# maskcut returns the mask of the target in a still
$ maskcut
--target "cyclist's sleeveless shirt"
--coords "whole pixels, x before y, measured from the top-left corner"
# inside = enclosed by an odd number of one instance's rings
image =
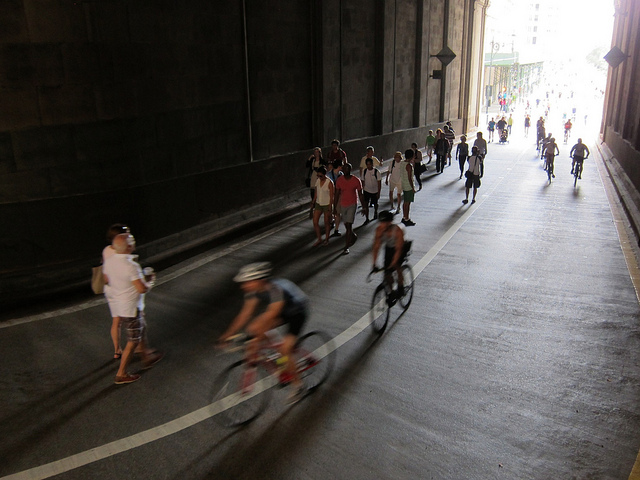
[[[382,235],[382,242],[385,246],[387,248],[395,249],[396,245],[396,229],[394,228],[389,231],[385,231]],[[394,225],[402,231],[404,237],[406,242],[406,235],[405,237],[406,231],[404,227],[400,225]]]
[[[309,301],[307,296],[299,287],[289,280],[277,278],[269,281],[269,287],[266,291],[258,292],[253,292],[246,295],[247,298],[255,297],[259,299],[260,303],[265,306],[270,304],[279,302],[284,300],[285,304],[281,313],[282,320],[286,321],[290,318],[300,314],[304,314],[307,312]]]

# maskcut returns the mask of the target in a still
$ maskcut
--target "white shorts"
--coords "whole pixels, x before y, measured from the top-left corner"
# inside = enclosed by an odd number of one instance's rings
[[[397,194],[401,194],[403,191],[402,185],[402,181],[400,181],[395,184],[394,184],[390,182],[389,185],[389,193],[393,195],[394,189],[397,190]]]

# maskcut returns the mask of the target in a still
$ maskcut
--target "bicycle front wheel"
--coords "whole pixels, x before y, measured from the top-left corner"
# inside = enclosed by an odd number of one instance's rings
[[[221,410],[216,416],[217,422],[229,428],[248,424],[263,412],[267,405],[272,392],[273,380],[262,365],[251,366],[244,360],[240,360],[227,367],[216,379],[212,390],[211,403]]]
[[[328,377],[333,369],[335,358],[335,352],[331,347],[331,338],[322,332],[316,331],[312,331],[300,337],[296,344],[294,355],[296,362],[297,371],[306,388],[310,392],[319,387]]]
[[[390,313],[390,308],[386,289],[384,284],[380,284],[376,289],[372,298],[371,310],[370,311],[372,323],[371,324],[374,331],[379,334],[383,333],[387,325]]]
[[[414,289],[414,275],[411,266],[407,264],[402,266],[401,271],[403,279],[403,293],[399,300],[399,303],[405,311],[411,303],[413,295]]]

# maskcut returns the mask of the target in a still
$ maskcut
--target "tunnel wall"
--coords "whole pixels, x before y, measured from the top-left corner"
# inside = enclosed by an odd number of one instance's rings
[[[640,83],[638,79],[640,75],[640,3],[632,0],[622,0],[616,4],[612,46],[616,46],[627,56],[625,60],[615,68],[609,68],[605,103],[601,133],[603,139],[637,190],[640,190]]]
[[[217,0],[186,0],[182,2],[163,0],[8,0],[0,3],[0,88],[0,218],[4,227],[0,232],[0,301],[27,295],[43,288],[88,283],[88,267],[98,262],[107,226],[117,221],[132,225],[143,257],[147,248],[157,252],[187,231],[215,233],[221,218],[233,218],[238,211],[260,211],[254,208],[283,198],[306,197],[304,162],[315,145],[326,148],[334,137],[342,140],[351,161],[357,164],[367,143],[375,144],[378,155],[387,158],[413,141],[423,144],[427,129],[440,125],[439,120],[452,120],[458,129],[477,125],[477,109],[468,110],[460,99],[470,91],[463,66],[481,58],[481,29],[464,20],[485,10],[485,1],[461,0]],[[446,85],[428,76],[441,65],[433,56],[444,46],[444,8],[449,12],[448,44],[458,56],[447,68]],[[444,95],[444,109],[440,108],[440,94]]]

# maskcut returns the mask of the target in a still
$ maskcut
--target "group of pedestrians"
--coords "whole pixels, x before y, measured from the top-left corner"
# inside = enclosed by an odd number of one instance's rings
[[[422,188],[422,175],[436,155],[436,173],[440,175],[455,156],[460,171],[459,179],[465,176],[466,200],[462,203],[468,203],[469,192],[473,190],[472,204],[474,203],[484,170],[484,161],[487,151],[487,143],[480,131],[471,147],[467,142],[467,137],[462,135],[454,153],[455,132],[449,121],[434,133],[431,129],[426,139],[424,155],[415,142],[403,153],[397,150],[384,175],[380,169],[382,162],[375,154],[374,146],[368,146],[359,164],[359,176],[354,175],[346,154],[341,148],[339,140],[333,140],[327,162],[323,159],[322,150],[317,146],[307,161],[309,170],[311,203],[310,212],[316,237],[313,247],[328,246],[331,238],[343,236],[338,227],[344,223],[345,236],[343,254],[350,254],[350,247],[359,239],[353,227],[359,203],[365,225],[378,218],[378,213],[383,181],[388,188],[390,211],[403,216],[400,223],[408,227],[416,225],[411,218],[411,205],[415,200],[415,196]],[[321,218],[324,222],[324,228],[321,227]]]
[[[359,176],[354,175],[352,165],[348,162],[346,153],[339,147],[340,141],[334,140],[326,162],[323,158],[321,149],[317,146],[307,161],[308,175],[311,200],[310,212],[316,237],[313,247],[327,246],[330,238],[343,236],[339,229],[342,222],[345,228],[345,242],[343,254],[350,254],[350,247],[357,241],[358,235],[352,230],[359,203],[365,225],[378,218],[379,203],[382,190],[382,182],[389,186],[389,194],[390,210],[398,214],[402,211],[402,224],[409,226],[415,225],[410,216],[410,208],[415,199],[415,193],[422,188],[421,174],[427,169],[417,143],[412,143],[410,148],[403,152],[395,152],[393,160],[385,173],[381,171],[382,162],[375,154],[374,146],[369,146],[359,165]],[[430,163],[433,149],[427,151]],[[320,224],[321,217],[324,221],[324,229]]]

